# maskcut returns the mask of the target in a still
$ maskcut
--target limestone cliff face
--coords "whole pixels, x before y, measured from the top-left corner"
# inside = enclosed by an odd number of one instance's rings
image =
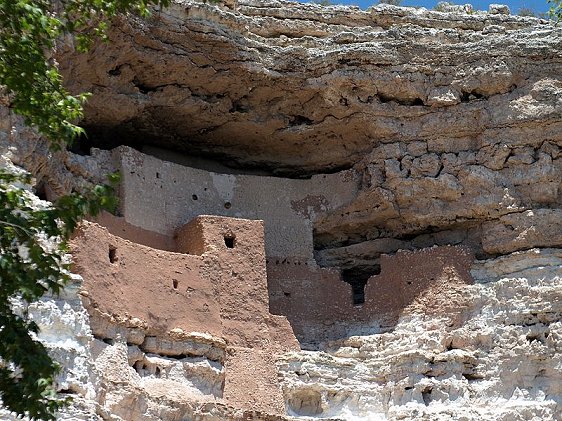
[[[148,22],[132,19],[117,21],[110,43],[99,45],[87,59],[67,53],[62,61],[71,89],[93,92],[84,124],[89,127],[94,145],[128,144],[138,148],[149,145],[184,151],[190,155],[217,159],[227,165],[298,177],[352,168],[360,188],[352,201],[315,219],[315,244],[321,265],[348,266],[347,261],[376,261],[380,252],[450,243],[470,245],[480,258],[537,246],[560,245],[560,145],[562,135],[561,30],[542,20],[482,13],[468,15],[378,5],[367,12],[351,8],[252,1],[220,6],[178,1],[171,8],[154,14]],[[527,232],[531,224],[554,234],[540,239]]]
[[[540,126],[542,140],[555,140],[560,131],[559,82],[561,51],[560,29],[536,19],[502,15],[443,13],[421,9],[377,6],[368,11],[343,7],[328,7],[272,1],[242,1],[233,6],[176,1],[171,8],[156,13],[146,22],[134,18],[117,21],[109,43],[98,45],[88,59],[73,55],[71,45],[61,61],[73,90],[93,92],[84,124],[107,143],[154,144],[223,159],[226,163],[266,168],[278,174],[304,175],[329,172],[378,159],[401,158],[408,154],[412,160],[429,152],[443,154],[484,149],[473,164],[482,164],[494,171],[513,155],[512,163],[531,160],[519,149],[523,144],[536,150],[544,143],[530,144]],[[413,165],[414,174],[436,176],[443,161],[432,155]],[[381,144],[391,145],[402,141],[404,150],[379,149]],[[403,162],[404,172],[412,165]]]
[[[67,418],[119,420],[324,419],[361,420],[561,420],[562,405],[562,29],[539,19],[484,13],[439,12],[382,5],[368,10],[268,1],[211,4],[176,0],[169,9],[157,11],[148,19],[119,17],[110,33],[110,43],[97,45],[89,56],[75,54],[70,39],[59,48],[59,60],[70,90],[92,92],[84,122],[92,149],[83,154],[46,152],[45,143],[4,107],[0,109],[2,156],[31,170],[47,198],[102,181],[105,172],[121,171],[120,216],[99,219],[104,228],[87,224],[75,245],[77,280],[66,296],[37,304],[38,318],[57,356],[64,336],[73,350],[59,388],[78,397]],[[69,329],[64,315],[79,314],[80,323]],[[249,227],[260,228],[245,242]],[[202,237],[194,236],[192,226],[201,227]],[[264,220],[262,225],[232,218]],[[59,308],[50,316],[42,307]]]

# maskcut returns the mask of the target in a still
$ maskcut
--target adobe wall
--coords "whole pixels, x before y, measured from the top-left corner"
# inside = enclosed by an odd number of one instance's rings
[[[115,216],[103,210],[93,221],[104,227],[112,234],[130,241],[134,243],[141,244],[156,249],[168,251],[176,251],[176,242],[173,237],[161,234],[157,232],[147,230],[128,223],[124,217]]]
[[[189,338],[191,349],[180,354],[201,352],[209,358],[220,361],[226,371],[222,399],[238,408],[255,409],[278,413],[284,412],[284,402],[277,380],[276,369],[272,362],[273,354],[300,349],[286,318],[270,315],[268,299],[262,222],[212,216],[200,216],[178,231],[178,243],[184,252],[180,253],[159,250],[134,243],[109,233],[106,229],[95,223],[83,223],[73,241],[74,270],[84,278],[82,295],[84,304],[90,315],[94,335],[104,341],[123,340],[145,352],[167,355],[177,355],[174,347],[181,347],[182,335]],[[248,384],[246,361],[254,364],[255,381]],[[252,396],[262,396],[262,400],[248,399]],[[131,366],[135,366],[135,360],[130,360]]]
[[[353,305],[351,286],[342,280],[338,271],[333,269],[326,269],[287,259],[268,262],[268,278],[271,312],[287,316],[296,335],[303,345],[349,336],[355,333],[385,331],[392,329],[402,315],[416,311],[448,318],[452,324],[459,324],[457,316],[468,304],[464,301],[462,293],[464,285],[473,283],[470,268],[473,258],[470,252],[460,247],[446,246],[412,251],[400,251],[394,255],[382,255],[381,260],[381,273],[369,278],[365,286],[365,302],[360,305]]]
[[[180,227],[199,215],[219,215],[231,217],[263,220],[265,224],[265,248],[268,256],[298,256],[302,259],[313,260],[312,222],[318,212],[325,212],[339,207],[351,201],[358,191],[359,181],[352,170],[331,174],[313,176],[309,179],[290,179],[251,175],[222,174],[185,166],[144,154],[127,147],[118,147],[113,152],[113,156],[121,173],[121,211],[128,224],[169,237]]]
[[[335,174],[315,176],[308,180],[299,180],[240,174],[221,174],[162,160],[126,147],[119,147],[112,152],[114,160],[121,169],[122,218],[113,218],[108,225],[118,235],[149,241],[151,245],[189,254],[200,254],[213,247],[220,235],[212,229],[209,220],[199,218],[185,225],[191,218],[207,213],[264,220],[265,260],[254,258],[250,249],[244,252],[253,264],[253,270],[267,273],[253,274],[252,278],[267,279],[267,283],[252,292],[252,299],[242,304],[233,297],[231,318],[236,317],[236,311],[241,308],[244,314],[261,313],[269,305],[273,314],[287,317],[301,345],[349,335],[355,329],[372,328],[385,330],[393,327],[401,313],[421,297],[431,296],[433,290],[446,284],[471,283],[468,269],[472,258],[466,250],[454,247],[443,247],[410,252],[399,251],[396,255],[380,257],[382,273],[369,279],[365,287],[365,304],[354,306],[351,286],[342,280],[340,270],[319,267],[313,257],[313,224],[318,212],[325,213],[351,200],[357,193],[358,183],[352,170]],[[222,257],[211,262],[219,275],[233,264]],[[167,158],[181,162],[181,156],[169,152]],[[250,305],[250,301],[260,305],[260,309],[242,308]],[[222,300],[231,300],[231,294],[221,294]],[[206,278],[215,272],[202,269]],[[426,307],[436,300],[424,301]]]
[[[200,275],[205,262],[201,256],[180,254],[155,249],[131,242],[109,233],[105,228],[93,223],[84,223],[73,241],[74,270],[84,278],[84,287],[91,307],[104,314],[111,315],[126,314],[146,322],[146,335],[163,335],[175,328],[180,328],[185,331],[205,331],[215,336],[221,336],[222,329],[218,296],[215,290],[219,287]]]
[[[472,282],[469,270],[473,258],[464,248],[448,246],[381,256],[381,274],[369,278],[364,289],[364,304],[354,305],[351,285],[343,281],[339,270],[320,268],[312,258],[312,222],[315,208],[329,203],[325,196],[311,196],[320,200],[320,206],[308,194],[312,191],[322,193],[322,187],[290,190],[286,198],[282,190],[268,193],[260,207],[260,197],[250,196],[251,186],[262,189],[257,182],[264,177],[218,175],[161,161],[121,147],[118,153],[124,175],[122,190],[124,218],[102,215],[99,221],[106,224],[116,235],[94,223],[84,223],[73,242],[75,271],[84,277],[83,300],[90,315],[93,334],[102,340],[119,340],[119,335],[142,352],[160,355],[202,355],[220,362],[224,374],[222,386],[214,396],[237,408],[285,414],[285,401],[280,388],[275,360],[278,354],[319,343],[352,335],[392,330],[402,316],[415,312],[440,316],[449,325],[459,325],[462,309],[469,305],[463,298],[463,286]],[[188,195],[192,187],[213,195],[213,201],[200,200],[206,206],[219,203],[218,195],[225,179],[232,183],[230,195],[221,199],[253,198],[241,212],[251,212],[251,205],[278,216],[265,221],[202,215],[172,230],[169,215],[180,214],[182,207],[194,213],[192,202],[200,202],[199,195],[187,202],[171,200],[173,194]],[[166,190],[167,177],[185,183],[183,193],[172,189],[155,200],[158,189]],[[145,361],[129,357],[129,363],[141,376],[144,372]],[[294,238],[276,236],[285,231],[285,224],[295,224]],[[154,171],[153,189],[142,189],[143,179]],[[160,221],[151,228],[133,225],[132,221]],[[190,184],[179,176],[195,175],[200,177]],[[171,210],[157,218],[158,207]],[[266,180],[265,187],[272,187],[278,180]],[[154,246],[142,245],[122,237]],[[151,206],[142,200],[153,200]],[[270,238],[266,237],[268,222]],[[239,176],[244,182],[236,184]]]

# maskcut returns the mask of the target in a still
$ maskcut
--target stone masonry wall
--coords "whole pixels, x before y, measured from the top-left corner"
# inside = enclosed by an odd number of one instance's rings
[[[61,41],[55,54],[70,92],[92,91],[83,122],[89,136],[76,151],[49,152],[48,143],[12,112],[6,99],[0,105],[0,150],[2,158],[27,168],[37,178],[36,193],[47,200],[74,190],[84,191],[116,169],[122,173],[120,217],[103,215],[98,221],[109,230],[87,223],[75,243],[77,277],[61,297],[49,297],[29,308],[44,332],[41,337],[65,367],[56,387],[76,398],[74,405],[59,418],[114,421],[245,420],[283,421],[308,417],[343,420],[561,420],[562,408],[561,367],[562,343],[562,153],[562,29],[546,20],[456,9],[449,13],[379,4],[366,11],[353,7],[247,0],[222,3],[177,0],[146,20],[136,16],[118,16],[108,34],[111,42],[96,44],[89,55],[78,54],[70,36]],[[187,223],[205,213],[215,217],[203,217],[178,232]]]
[[[358,181],[353,171],[313,177],[309,180],[290,180],[282,178],[218,173],[197,169],[152,157],[129,148],[122,147],[113,151],[116,167],[122,173],[121,195],[122,201],[121,210],[128,224],[171,237],[179,227],[198,215],[207,214],[265,220],[265,243],[268,256],[296,256],[309,260],[313,258],[312,222],[316,214],[339,207],[352,199],[358,187]]]
[[[424,313],[451,319],[450,324],[459,325],[458,316],[467,306],[462,297],[462,288],[474,282],[469,272],[473,259],[468,251],[455,247],[436,247],[413,252],[401,251],[392,256],[384,256],[381,260],[381,274],[370,277],[365,284],[364,303],[358,304],[353,303],[352,289],[350,285],[342,281],[340,274],[334,270],[295,264],[289,261],[268,265],[268,277],[271,312],[287,316],[302,345],[306,346],[331,339],[341,338],[364,332],[382,332],[394,329],[401,315],[420,308]]]
[[[212,386],[201,384],[197,390],[200,394],[223,400],[228,404],[238,408],[284,414],[284,401],[280,393],[273,356],[277,353],[299,348],[286,319],[269,313],[263,242],[263,226],[261,222],[219,217],[201,216],[177,232],[184,253],[167,252],[136,244],[112,235],[96,224],[84,224],[73,241],[74,268],[84,279],[81,293],[90,316],[94,336],[108,343],[123,341],[129,346],[129,364],[142,376],[168,377],[165,367],[150,362],[151,354],[180,358],[197,356],[205,358],[223,367]],[[248,385],[246,368],[249,363],[254,369],[254,381]],[[172,378],[168,387],[174,387]],[[187,254],[188,247],[194,254]]]

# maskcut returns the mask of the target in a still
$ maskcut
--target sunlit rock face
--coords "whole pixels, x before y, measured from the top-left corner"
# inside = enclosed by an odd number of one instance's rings
[[[339,6],[331,7],[275,1],[241,1],[234,5],[177,1],[168,9],[154,13],[150,20],[119,19],[110,35],[111,42],[97,45],[88,58],[72,54],[72,44],[64,45],[65,54],[60,60],[72,90],[93,92],[84,123],[90,130],[92,140],[104,144],[154,145],[219,159],[230,165],[266,169],[277,174],[300,176],[349,168],[363,159],[366,164],[376,159],[405,159],[400,168],[414,176],[439,177],[441,166],[480,165],[495,172],[506,163],[531,165],[538,160],[538,150],[550,149],[544,142],[560,139],[560,29],[543,20],[486,13],[443,13],[421,9],[377,6],[368,11]],[[441,189],[455,189],[443,180]]]
[[[341,6],[249,1],[210,4],[179,0],[145,20],[133,16],[117,18],[109,34],[110,42],[96,44],[90,55],[77,55],[69,38],[59,45],[58,58],[70,90],[92,92],[83,122],[89,135],[80,151],[49,153],[46,142],[3,105],[0,109],[0,150],[4,161],[24,166],[36,176],[36,193],[48,199],[104,181],[106,173],[120,171],[119,212],[83,225],[73,241],[76,277],[60,297],[46,297],[28,309],[41,328],[40,337],[64,367],[56,387],[74,400],[59,419],[148,420],[283,420],[312,418],[338,420],[560,420],[562,412],[562,29],[544,20],[490,13],[455,6],[448,13],[381,5],[366,11]]]
[[[404,311],[394,329],[383,333],[353,336],[329,343],[319,352],[304,352],[284,355],[278,362],[288,409],[291,414],[354,420],[358,419],[381,420],[391,419],[460,420],[560,419],[560,372],[561,328],[561,298],[562,255],[558,249],[534,249],[504,257],[478,262],[472,267],[476,283],[463,289],[457,299],[468,307],[460,313],[461,324],[446,314],[427,314],[417,302]],[[438,293],[445,294],[448,287],[441,287]]]

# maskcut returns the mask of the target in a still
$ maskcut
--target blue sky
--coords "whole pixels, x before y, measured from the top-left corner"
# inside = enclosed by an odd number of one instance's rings
[[[530,8],[537,12],[545,12],[549,10],[549,6],[546,0],[514,0],[494,1],[476,0],[468,1],[456,0],[452,3],[459,4],[463,4],[468,3],[472,4],[475,9],[483,10],[487,10],[490,3],[507,4],[510,8],[512,13],[516,13],[521,7]],[[433,0],[404,0],[402,5],[409,6],[422,6],[428,8],[433,8],[437,2]],[[359,7],[363,2],[368,3],[364,0],[359,0]]]
[[[490,3],[507,4],[510,8],[512,13],[516,14],[521,7],[529,8],[538,13],[548,11],[550,6],[546,0],[498,0],[494,1],[478,0],[448,0],[451,2],[457,4],[464,4],[468,3],[472,4],[475,9],[483,10],[487,10]],[[378,0],[332,0],[333,3],[338,4],[352,4],[357,5],[364,9],[378,2]],[[422,6],[430,9],[434,7],[439,0],[403,0],[403,6]]]

